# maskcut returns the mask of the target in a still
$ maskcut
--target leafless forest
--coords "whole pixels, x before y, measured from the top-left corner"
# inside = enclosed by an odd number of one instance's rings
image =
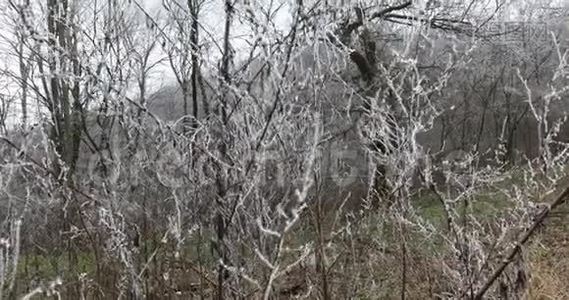
[[[1,0],[0,9],[0,299],[536,299],[569,299],[569,208],[564,204],[569,196],[569,124],[569,2],[565,0],[47,0]]]

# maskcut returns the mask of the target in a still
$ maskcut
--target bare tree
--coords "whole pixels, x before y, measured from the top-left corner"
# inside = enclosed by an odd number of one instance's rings
[[[152,10],[137,0],[32,2],[11,0],[4,17],[13,35],[4,35],[14,64],[1,69],[0,79],[7,84],[0,120],[4,128],[0,137],[0,298],[58,295],[68,298],[263,298],[445,298],[522,297],[528,293],[532,272],[528,250],[553,211],[564,203],[568,147],[563,137],[567,71],[566,48],[558,31],[539,42],[523,36],[520,43],[505,43],[519,28],[492,32],[495,23],[513,15],[514,6],[505,1],[393,1],[352,3],[329,1],[165,1]],[[158,72],[173,77],[173,88],[156,85]],[[538,154],[521,146],[521,137],[538,142]],[[528,6],[532,14],[552,17],[560,12]],[[24,125],[18,130],[8,121],[11,117]],[[159,111],[166,106],[175,107],[171,112]]]

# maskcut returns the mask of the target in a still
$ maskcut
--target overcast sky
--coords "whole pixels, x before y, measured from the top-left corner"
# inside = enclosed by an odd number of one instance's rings
[[[221,40],[223,34],[224,22],[224,0],[206,0],[200,12],[201,31],[200,36],[202,38]],[[12,24],[7,24],[6,15],[2,14],[0,17],[0,68],[3,70],[9,70],[18,74],[18,64],[15,58],[12,50],[6,42],[14,40],[12,36],[13,28]],[[149,94],[165,86],[169,86],[176,85],[174,76],[170,69],[169,64],[163,63],[157,67],[148,82],[150,87]],[[141,10],[134,5],[137,3],[144,7],[145,12],[152,16],[157,21],[164,20],[165,11],[162,7],[162,0],[132,0],[132,9]],[[286,9],[289,0],[257,0],[254,5],[267,5],[272,4],[274,8],[281,2],[286,3],[276,16],[276,25],[285,29],[290,19],[290,12]],[[246,38],[244,28],[238,26],[239,22],[235,21],[232,30],[232,46],[238,53],[237,58],[240,51],[246,44]],[[17,84],[4,80],[8,77],[0,75],[0,94],[14,95],[19,89]],[[216,65],[220,55],[214,48],[206,50],[211,63]],[[0,0],[0,11],[9,12],[8,4],[6,0]],[[159,50],[154,52],[153,59],[157,60],[164,57],[164,52]],[[11,111],[18,113],[20,104],[16,104]],[[38,107],[30,107],[30,113],[38,111]],[[186,0],[181,0],[184,5]],[[13,116],[16,120],[19,116]],[[37,3],[32,0],[32,4]]]

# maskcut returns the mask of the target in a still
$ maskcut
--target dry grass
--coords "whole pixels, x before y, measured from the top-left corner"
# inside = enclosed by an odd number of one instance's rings
[[[530,251],[530,264],[532,271],[532,275],[530,287],[530,299],[569,299],[569,213],[564,212],[552,218],[546,226],[539,239],[535,242]]]

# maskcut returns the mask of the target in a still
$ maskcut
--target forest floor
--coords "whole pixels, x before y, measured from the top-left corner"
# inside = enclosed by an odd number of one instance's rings
[[[569,209],[566,205],[559,211],[554,214],[547,223],[542,233],[537,236],[530,250],[530,266],[532,270],[530,282],[530,299],[569,299]]]
[[[335,293],[354,295],[359,299],[391,299],[398,296],[401,276],[400,263],[401,244],[397,240],[397,228],[378,227],[379,222],[377,217],[361,218],[358,226],[352,228],[356,240],[342,239],[336,240],[335,246],[327,250],[330,257],[337,256],[328,273],[328,281]],[[526,249],[527,265],[530,269],[530,290],[529,299],[569,299],[569,213],[569,208],[563,205],[559,211],[555,212]],[[163,256],[159,250],[145,280],[155,286],[154,290],[176,290],[183,291],[185,296],[197,295],[200,286],[208,286],[201,288],[201,292],[211,296],[211,285],[215,279],[215,261],[207,244],[208,239],[204,236],[202,240],[190,240],[180,259]],[[433,255],[441,250],[437,241],[408,234],[407,251],[412,254],[406,263],[410,266],[409,270],[407,291],[409,299],[420,299],[431,298],[442,285],[437,279],[442,268],[439,259],[445,256]],[[65,257],[57,257],[46,254],[24,254],[19,266],[20,276],[18,285],[21,292],[28,290],[40,280],[58,276],[58,270],[65,270]],[[305,266],[287,275],[279,284],[284,292],[298,288],[302,293],[308,284],[318,284],[318,271],[316,265]],[[444,218],[440,205],[436,200],[423,195],[418,208],[420,214],[429,219],[437,226],[443,226]],[[101,282],[85,282],[86,288],[106,288],[108,295],[112,295],[120,276],[108,263]],[[308,216],[295,234],[295,239],[290,242],[297,245],[317,241],[312,216]],[[93,255],[86,252],[79,255],[76,269],[94,280],[96,268]],[[482,199],[474,209],[492,218],[494,211],[490,199]],[[152,249],[156,249],[156,240],[147,246]],[[351,243],[357,243],[357,249],[348,249]],[[330,226],[331,219],[326,218],[324,227]],[[324,239],[328,241],[332,233],[328,231]],[[160,278],[164,274],[170,274],[170,279]],[[357,275],[357,281],[349,282]],[[281,293],[281,299],[289,299]],[[174,245],[165,245],[161,247],[169,247]],[[493,198],[494,206],[497,200]]]

